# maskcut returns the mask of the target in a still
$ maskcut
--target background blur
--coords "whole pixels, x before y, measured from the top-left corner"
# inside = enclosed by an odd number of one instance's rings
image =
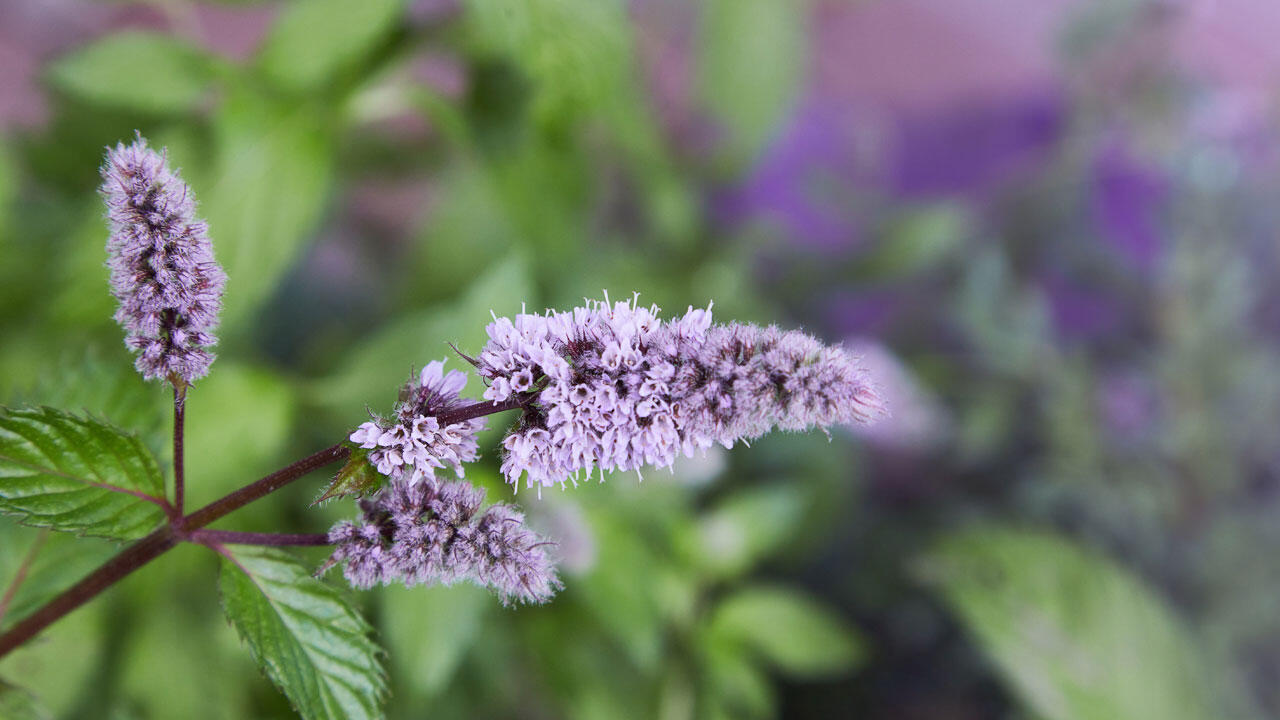
[[[190,501],[201,504],[342,436],[374,410],[388,411],[413,366],[481,345],[489,313],[570,306],[605,290],[677,311],[714,300],[717,318],[791,325],[859,347],[892,401],[893,418],[866,432],[780,436],[654,474],[515,499],[559,545],[567,588],[550,606],[509,611],[476,588],[392,589],[361,596],[389,651],[392,717],[1062,719],[1280,717],[1280,293],[1279,4],[1266,0],[846,0],[416,0],[98,3],[81,0],[0,0],[0,400],[86,408],[139,431],[166,453],[167,394],[133,374],[107,289],[97,171],[105,146],[141,133],[165,147],[194,189],[229,278],[219,360],[188,402]],[[57,718],[290,718],[290,712],[220,617],[211,553],[184,545],[0,664],[4,680],[32,689]],[[229,517],[224,529],[320,531],[354,511],[349,502],[309,510],[321,477]],[[68,584],[112,552],[103,542],[50,537],[25,587],[48,592]],[[2,522],[0,582],[39,534]],[[468,475],[505,500],[492,452]],[[35,606],[19,597],[1,625]]]

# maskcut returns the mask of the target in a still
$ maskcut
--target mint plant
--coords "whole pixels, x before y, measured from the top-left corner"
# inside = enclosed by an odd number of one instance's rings
[[[801,430],[875,421],[885,406],[859,361],[844,348],[827,346],[800,332],[736,324],[714,325],[709,306],[667,321],[636,301],[590,301],[570,311],[495,318],[487,329],[489,341],[474,357],[458,353],[488,385],[482,399],[462,399],[467,374],[432,361],[403,388],[393,415],[367,420],[342,440],[189,513],[185,506],[184,443],[185,406],[214,361],[212,350],[225,281],[187,185],[141,137],[107,152],[102,188],[111,232],[106,245],[117,314],[142,377],[169,385],[174,398],[172,494],[160,462],[136,435],[100,419],[48,407],[0,409],[0,510],[32,526],[132,543],[92,573],[0,633],[0,657],[25,644],[54,622],[182,542],[205,546],[223,557],[220,586],[224,610],[261,668],[305,718],[377,718],[385,685],[380,652],[368,625],[342,592],[323,579],[326,570],[339,565],[351,586],[445,584],[466,580],[493,590],[505,602],[548,603],[561,586],[554,564],[554,541],[534,534],[515,507],[501,503],[483,507],[484,492],[465,482],[466,465],[479,457],[478,434],[489,414],[516,412],[518,417],[503,441],[503,474],[512,486],[562,487],[607,472],[670,467],[677,458],[749,441],[773,429]],[[294,534],[208,529],[217,520],[320,469],[345,461],[318,499],[357,498],[362,518],[320,533]],[[279,549],[283,546],[333,546],[329,560],[317,569]],[[0,606],[1,615],[24,573],[19,572]],[[446,482],[436,472],[448,470],[458,479]]]

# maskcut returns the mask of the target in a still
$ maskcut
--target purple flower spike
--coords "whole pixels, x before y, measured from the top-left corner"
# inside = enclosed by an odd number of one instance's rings
[[[477,433],[484,428],[484,418],[478,418],[441,427],[436,418],[439,414],[464,404],[459,396],[466,383],[466,375],[458,370],[443,373],[443,361],[433,361],[413,380],[404,387],[393,424],[372,420],[359,426],[349,437],[351,441],[371,451],[368,457],[379,472],[395,480],[403,480],[411,484],[435,477],[435,469],[451,467],[459,478],[464,476],[463,464],[478,459]]]
[[[344,576],[357,589],[400,582],[407,586],[438,583],[448,585],[466,579],[495,591],[507,605],[513,602],[544,603],[561,587],[553,565],[544,548],[548,544],[525,526],[523,516],[511,506],[498,504],[478,513],[485,493],[464,482],[442,483],[428,480],[414,484],[396,480],[371,500],[362,501],[363,523],[341,522],[331,529],[328,540],[337,546],[326,567],[345,562]]]
[[[664,323],[657,318],[658,307],[640,308],[634,301],[611,304],[606,299],[563,313],[497,318],[488,328],[490,340],[478,358],[478,372],[490,382],[485,398],[500,402],[521,391],[532,394],[523,418],[503,442],[506,452],[501,471],[513,485],[526,473],[528,485],[551,486],[596,470],[638,470],[644,466],[669,467],[679,455],[690,456],[717,443],[727,447],[760,436],[775,427],[787,430],[870,422],[886,412],[881,398],[855,356],[840,347],[828,347],[804,333],[746,325],[713,326],[710,310],[690,309],[684,316]]]
[[[195,217],[195,206],[188,187],[168,166],[166,155],[151,150],[140,134],[133,144],[109,150],[101,171],[103,182],[100,191],[104,196],[111,233],[107,243],[112,292],[120,304],[114,317],[126,331],[126,345],[138,354],[136,368],[147,379],[163,378],[180,388],[206,375],[214,357],[207,348],[217,343],[212,331],[216,327],[226,277],[214,259],[206,225]]]

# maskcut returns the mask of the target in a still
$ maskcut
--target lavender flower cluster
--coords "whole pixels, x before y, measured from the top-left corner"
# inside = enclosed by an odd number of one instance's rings
[[[126,345],[139,354],[135,366],[146,379],[163,378],[177,385],[188,384],[205,375],[215,356],[206,349],[217,342],[212,330],[216,327],[226,275],[215,261],[205,224],[196,218],[193,199],[187,185],[168,167],[166,155],[151,150],[141,136],[129,146],[121,144],[109,152],[101,172],[103,180],[100,190],[105,199],[111,232],[107,244],[112,291],[120,304],[115,316],[126,332]]]
[[[828,347],[802,332],[738,324],[713,326],[710,310],[689,309],[682,317],[663,323],[656,307],[640,307],[635,301],[610,303],[607,298],[570,311],[496,319],[487,328],[490,340],[474,363],[489,385],[483,397],[496,402],[524,393],[531,397],[520,423],[504,440],[503,475],[514,485],[527,473],[529,485],[550,486],[595,470],[637,470],[646,465],[668,467],[681,455],[690,456],[717,443],[729,447],[739,440],[748,441],[776,427],[789,430],[868,422],[885,412],[882,400],[855,356],[840,347]]]
[[[342,522],[330,529],[329,541],[337,546],[326,567],[345,561],[344,576],[358,589],[396,582],[412,585],[470,580],[497,592],[505,604],[517,601],[540,604],[551,598],[560,586],[553,564],[544,549],[548,544],[525,526],[523,516],[509,505],[493,505],[477,516],[485,493],[464,482],[443,483],[427,480],[416,483],[394,481],[374,498],[361,501],[363,523]]]
[[[476,435],[485,426],[482,417],[441,427],[437,417],[443,412],[461,406],[460,394],[466,383],[466,375],[458,370],[443,373],[443,361],[433,361],[422,370],[416,382],[411,381],[402,391],[394,423],[387,425],[380,421],[365,422],[350,435],[350,440],[371,451],[369,458],[379,472],[395,480],[403,480],[411,484],[434,478],[436,469],[451,466],[459,478],[464,476],[463,464],[479,458]]]

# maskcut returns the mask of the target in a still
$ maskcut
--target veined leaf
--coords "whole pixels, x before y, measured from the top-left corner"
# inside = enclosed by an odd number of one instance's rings
[[[386,483],[386,476],[381,475],[368,459],[369,449],[352,446],[349,458],[329,486],[313,504],[319,504],[331,499],[351,496],[363,497],[372,493],[381,488]]]
[[[775,587],[754,587],[741,590],[723,600],[712,613],[709,632],[717,641],[735,643],[747,648],[786,673],[797,676],[824,676],[846,671],[855,665],[864,654],[856,634],[835,614],[808,597],[793,590]]]
[[[281,689],[304,719],[356,720],[381,718],[380,703],[386,688],[379,647],[370,639],[371,627],[337,590],[312,577],[308,569],[286,553],[267,548],[235,549],[229,561],[224,561],[221,573],[221,590],[225,614],[249,646],[256,661],[270,679]]]
[[[1211,712],[1208,685],[1194,645],[1172,613],[1147,587],[1105,558],[1048,534],[987,526],[961,532],[946,538],[922,565],[922,575],[939,588],[948,605],[978,641],[1013,690],[1035,716],[1053,720],[1103,720],[1144,717],[1172,720],[1201,720],[1221,715]]]
[[[163,475],[155,458],[137,437],[96,419],[76,416],[50,407],[35,409],[0,409],[0,512],[18,516],[26,524],[116,539],[134,539],[153,529],[164,517],[161,507],[165,491]]]
[[[172,37],[151,33],[125,32],[109,36],[56,61],[49,70],[49,82],[64,92],[95,103],[145,112],[181,112],[197,104],[208,89],[213,77],[213,59],[196,48]]]

